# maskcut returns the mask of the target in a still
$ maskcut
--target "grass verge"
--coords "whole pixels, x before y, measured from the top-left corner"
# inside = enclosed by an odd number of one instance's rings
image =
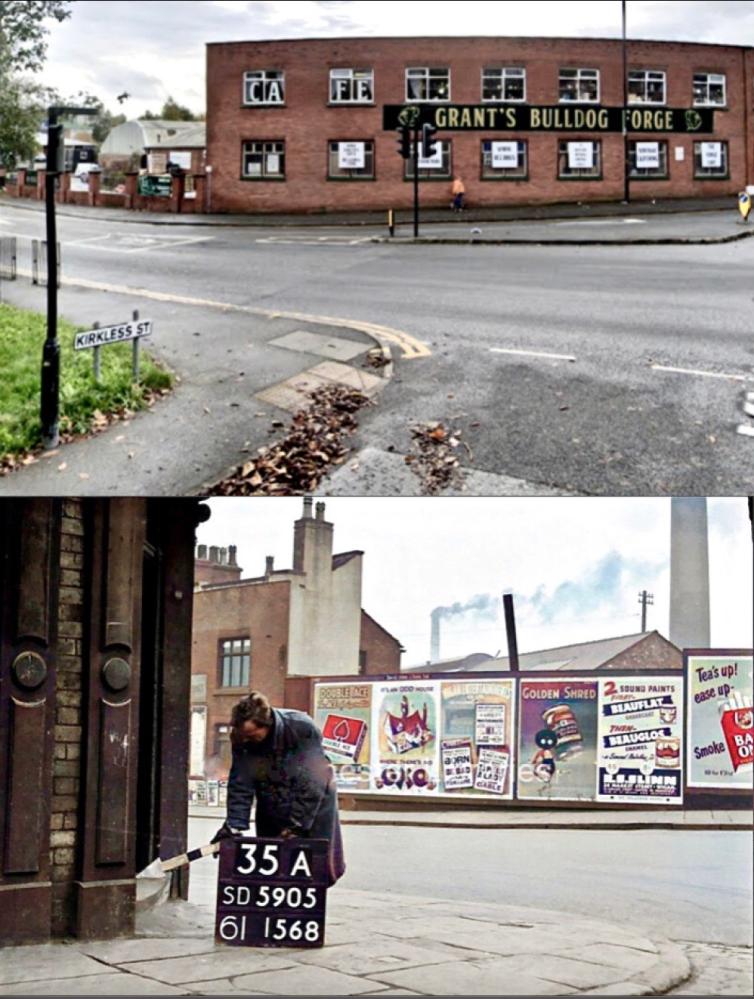
[[[101,351],[101,382],[94,381],[92,350],[73,351],[73,340],[77,327],[60,319],[58,330],[60,349],[60,431],[63,439],[100,430],[113,418],[150,406],[157,396],[170,391],[173,376],[142,352],[140,358],[141,384],[131,382],[131,345],[126,343],[109,346]],[[40,446],[40,373],[46,321],[42,315],[0,303],[0,461],[6,468],[13,467],[15,457],[26,454]]]

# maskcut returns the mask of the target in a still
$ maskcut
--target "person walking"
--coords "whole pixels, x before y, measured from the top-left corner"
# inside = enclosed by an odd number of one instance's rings
[[[465,186],[461,177],[458,174],[454,179],[452,185],[452,196],[453,198],[451,206],[454,212],[459,212],[464,210],[465,204],[465,195],[466,191]]]
[[[257,836],[263,838],[320,838],[329,840],[328,867],[330,885],[334,884],[346,871],[337,805],[337,793],[332,768],[322,748],[320,730],[306,713],[289,709],[272,708],[267,697],[258,691],[253,691],[233,707],[231,719],[232,764],[227,788],[227,818],[211,842],[239,835],[249,828],[252,803],[256,800],[255,826]]]

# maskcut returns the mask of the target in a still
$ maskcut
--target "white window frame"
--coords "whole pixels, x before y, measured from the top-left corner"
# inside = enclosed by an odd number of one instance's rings
[[[627,102],[629,106],[637,105],[658,106],[667,105],[667,75],[665,71],[640,69],[642,70],[629,70],[627,74]],[[662,100],[648,99],[648,86],[650,82],[656,83],[660,82],[660,77],[662,84]],[[644,97],[631,96],[630,87],[632,82],[642,82],[644,93]]]
[[[559,103],[572,104],[600,104],[601,87],[600,70],[595,68],[561,67],[559,71],[558,85]],[[562,95],[561,90],[564,79],[576,81],[577,88],[580,94],[582,81],[597,81],[596,96],[592,98],[583,98],[579,97],[572,99]],[[575,74],[575,76],[564,76],[564,74]]]
[[[405,69],[405,98],[407,103],[446,103],[451,101],[451,67],[412,66]],[[418,98],[409,93],[409,84],[411,79],[423,80],[425,93],[429,93],[430,80],[439,73],[443,73],[447,83],[447,96],[441,97],[431,97],[427,96]]]
[[[329,76],[329,103],[337,106],[348,105],[373,105],[375,101],[374,80],[374,70],[370,69],[354,67],[335,67],[330,69]],[[371,93],[371,97],[367,99],[360,99],[354,96],[355,89],[354,84],[360,79],[368,79]],[[335,93],[334,80],[349,80],[352,96],[347,98],[340,98]],[[363,73],[362,77],[355,76]]]
[[[727,100],[727,80],[726,75],[721,73],[701,72],[694,72],[692,79],[692,86],[693,104],[697,107],[725,107]],[[711,100],[709,96],[711,85],[722,85],[722,101],[717,101]],[[695,94],[696,84],[697,79],[704,78],[704,85],[707,97],[703,99],[698,99]]]
[[[524,103],[526,99],[526,67],[502,66],[496,67],[488,66],[481,69],[481,98],[483,103],[489,102],[498,103]],[[484,94],[486,78],[493,78],[498,74],[501,86],[502,96],[485,98]],[[505,94],[506,84],[509,79],[523,82],[523,95],[519,97],[509,97]]]
[[[480,179],[485,181],[504,180],[528,180],[528,140],[508,137],[502,138],[498,137],[494,139],[481,139],[481,162]],[[518,166],[514,168],[494,168],[491,163],[492,157],[491,144],[496,141],[505,141],[517,144]],[[489,165],[485,162],[488,157]],[[490,146],[489,151],[484,148]]]
[[[249,139],[242,142],[242,168],[241,175],[243,179],[260,180],[285,180],[285,141],[273,139]],[[262,145],[261,154],[263,158],[263,169],[261,173],[256,174],[246,171],[247,156],[260,155],[260,153],[246,147]],[[268,173],[264,169],[269,155],[276,155],[282,158],[282,172]]]
[[[248,70],[243,74],[242,93],[244,107],[280,107],[285,106],[286,100],[286,91],[285,70]],[[271,101],[267,100],[257,101],[250,100],[248,96],[248,85],[251,80],[261,80],[263,84],[269,81],[274,81],[281,83],[282,95],[282,101],[275,100]]]

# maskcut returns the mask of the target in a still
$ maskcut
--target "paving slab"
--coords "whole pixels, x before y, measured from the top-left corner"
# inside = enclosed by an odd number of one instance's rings
[[[351,360],[369,349],[369,345],[349,339],[338,337],[329,337],[303,330],[297,330],[283,336],[269,341],[270,345],[283,348],[322,356],[329,359],[343,362]]]
[[[324,968],[313,966],[300,966],[275,973],[258,973],[234,978],[234,988],[257,990],[270,994],[284,996],[302,995],[319,996],[345,996],[365,994],[379,988],[373,981]]]
[[[570,994],[576,991],[574,988],[540,980],[533,975],[515,971],[510,960],[497,959],[490,961],[478,962],[444,963],[421,968],[381,973],[378,980],[435,996],[516,996],[533,995],[541,996]]]
[[[101,963],[78,951],[77,947],[64,944],[52,944],[39,947],[24,946],[7,948],[0,950],[2,957],[0,964],[0,984],[20,983],[53,978],[65,979],[100,974],[103,968]]]
[[[335,383],[344,385],[361,392],[371,398],[385,387],[386,382],[384,378],[345,364],[335,361],[325,361],[308,370],[311,376],[325,379]]]
[[[269,993],[256,992],[243,988],[236,988],[231,979],[226,978],[207,981],[201,981],[186,983],[182,986],[188,993],[204,995],[266,995]]]
[[[189,981],[209,980],[257,972],[274,972],[291,967],[296,962],[292,958],[281,956],[281,951],[277,950],[266,951],[249,948],[236,948],[218,947],[213,953],[180,958],[130,963],[124,966],[131,972],[143,975],[168,984],[182,984]]]
[[[432,945],[418,946],[387,937],[370,933],[365,939],[363,932],[361,942],[337,946],[328,946],[321,949],[300,953],[299,962],[345,973],[352,973],[354,968],[358,968],[360,974],[367,975],[379,973],[383,970],[393,970],[420,966],[447,961],[450,955],[434,949]],[[458,950],[456,960],[468,960],[469,954]]]
[[[641,972],[653,967],[657,962],[657,955],[645,952],[641,952],[628,947],[611,943],[589,943],[570,949],[558,950],[561,955],[599,963],[605,962],[632,972]]]
[[[83,942],[78,946],[83,953],[112,965],[118,965],[131,962],[155,960],[213,952],[215,948],[214,940],[211,936],[203,940],[171,939],[116,939],[111,941]]]
[[[0,995],[81,996],[169,995],[184,995],[188,994],[185,990],[161,983],[156,982],[152,979],[124,973],[106,973],[77,978],[54,978],[42,981],[22,983],[0,987]]]

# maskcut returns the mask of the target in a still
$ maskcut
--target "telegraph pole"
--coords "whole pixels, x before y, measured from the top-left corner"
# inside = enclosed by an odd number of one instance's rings
[[[627,205],[630,201],[629,180],[629,158],[627,120],[628,90],[627,85],[627,51],[626,28],[626,0],[622,0],[622,74],[623,110],[622,114],[623,120],[622,126],[624,159],[624,195],[623,200]]]
[[[647,606],[653,605],[653,594],[648,593],[645,589],[639,593],[639,597],[638,601],[641,605],[642,609],[641,615],[641,631],[642,633],[646,632],[647,616]]]

